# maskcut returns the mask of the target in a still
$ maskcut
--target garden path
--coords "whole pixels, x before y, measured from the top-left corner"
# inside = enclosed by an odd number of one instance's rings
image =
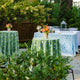
[[[70,57],[73,59],[70,63],[71,66],[73,66],[74,75],[74,79],[76,80],[80,80],[80,51],[79,54],[78,54],[74,57]],[[73,80],[71,72],[70,74],[68,74],[67,80]]]

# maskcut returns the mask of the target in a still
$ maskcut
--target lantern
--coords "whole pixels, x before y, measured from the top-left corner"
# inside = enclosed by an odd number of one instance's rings
[[[61,27],[60,25],[61,29],[67,29],[67,23],[63,20],[61,23]]]

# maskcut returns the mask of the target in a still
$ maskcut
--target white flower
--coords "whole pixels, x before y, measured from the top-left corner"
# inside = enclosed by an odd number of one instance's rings
[[[38,24],[37,29],[41,29],[41,26],[39,25]]]

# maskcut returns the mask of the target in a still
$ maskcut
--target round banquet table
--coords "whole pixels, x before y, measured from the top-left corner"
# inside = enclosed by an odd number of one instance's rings
[[[7,54],[12,55],[12,53],[17,53],[19,50],[19,42],[18,31],[0,31],[0,52],[4,54]]]
[[[52,38],[55,39],[55,38],[59,39],[61,51],[61,55],[64,56],[76,56],[76,52],[78,52],[78,46],[77,33],[76,32],[72,32],[66,31],[67,32],[55,33],[49,33],[48,38]],[[35,32],[34,34],[34,38],[43,38],[44,37],[44,33]]]
[[[33,50],[40,51],[41,49],[44,53],[48,53],[47,52],[51,55],[54,55],[55,53],[56,56],[61,55],[60,52],[60,48],[59,39],[52,39],[48,38],[50,39],[38,38],[33,38],[31,48]]]

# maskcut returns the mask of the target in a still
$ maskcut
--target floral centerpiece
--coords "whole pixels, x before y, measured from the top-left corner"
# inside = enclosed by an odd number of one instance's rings
[[[44,34],[44,36],[47,40],[48,36],[48,33],[50,33],[49,27],[45,25],[44,24],[42,31]]]
[[[6,27],[8,31],[10,31],[12,27],[12,25],[13,24],[10,23],[6,24]]]
[[[39,33],[41,29],[41,26],[39,24],[36,29],[38,30]]]

